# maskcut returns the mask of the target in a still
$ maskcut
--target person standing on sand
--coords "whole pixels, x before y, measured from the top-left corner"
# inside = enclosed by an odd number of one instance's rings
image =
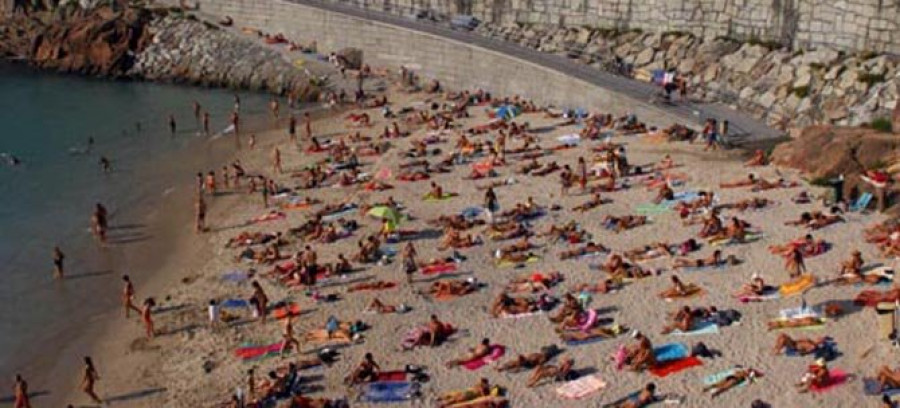
[[[494,224],[494,213],[499,210],[499,205],[497,196],[492,187],[489,187],[485,194],[484,201],[484,207],[487,220],[489,224]]]
[[[210,116],[208,112],[204,111],[202,115],[202,127],[203,131],[206,136],[210,136]]]
[[[265,323],[266,319],[268,303],[268,298],[265,292],[259,283],[259,282],[254,280],[251,284],[254,290],[251,299],[254,299],[255,301],[256,310],[257,314],[261,320],[261,323]]]
[[[296,350],[299,354],[300,348],[300,344],[295,335],[294,334],[292,319],[292,317],[289,313],[288,316],[284,319],[283,338],[283,343],[280,352],[282,356],[292,348],[290,347],[296,347]]]
[[[223,183],[225,188],[228,189],[232,188],[231,187],[230,180],[230,175],[229,170],[227,165],[223,165],[221,172],[222,172]]]
[[[269,105],[270,111],[272,115],[275,120],[279,119],[280,104],[277,98],[273,97],[271,100]]]
[[[55,246],[53,252],[54,275],[54,279],[61,280],[64,278],[64,263],[65,255],[61,250],[59,246]]]
[[[93,233],[98,240],[101,244],[105,244],[107,239],[106,236],[106,222],[105,211],[101,211],[102,207],[99,203],[97,207],[93,213],[91,219],[91,228]]]
[[[204,232],[207,228],[205,224],[206,210],[206,206],[205,201],[202,194],[197,196],[195,203],[195,232],[200,233]]]
[[[28,393],[28,384],[19,373],[15,375],[14,394],[14,408],[31,408],[30,400]]]
[[[234,112],[236,113],[240,111],[240,106],[241,102],[240,98],[238,94],[234,94],[233,96],[234,104]]]
[[[99,375],[93,364],[91,357],[86,356],[84,359],[84,366],[81,383],[82,391],[90,397],[94,403],[103,404],[103,402],[97,395],[95,389],[96,382],[100,379]]]
[[[281,153],[278,147],[276,146],[273,151],[273,168],[276,174],[282,174],[282,164]]]
[[[202,107],[199,102],[195,100],[194,102],[193,100],[193,112],[195,119],[195,120],[200,121],[201,117]]]
[[[177,129],[177,125],[176,120],[174,116],[170,114],[168,118],[168,123],[170,130],[171,135],[173,138],[176,134]]]
[[[305,112],[304,115],[304,119],[306,138],[308,140],[312,139],[312,121],[309,112]]]
[[[135,295],[135,289],[128,274],[121,276],[124,284],[122,295],[122,300],[126,319],[130,317],[130,311],[134,311],[141,314],[141,309],[135,306],[133,302]]]
[[[155,300],[151,297],[144,300],[140,313],[142,320],[144,324],[146,333],[148,339],[154,338],[156,333],[154,323],[152,319],[152,310],[155,305]]]
[[[112,171],[111,162],[107,157],[103,156],[101,156],[99,160],[99,164],[103,173],[108,174]]]
[[[289,139],[292,144],[296,144],[296,129],[297,121],[295,116],[293,115],[289,116],[288,129]]]
[[[417,256],[417,251],[412,241],[409,241],[404,247],[402,251],[402,260],[401,264],[403,268],[407,278],[407,282],[411,284],[413,274],[417,271],[418,267],[416,258]]]
[[[240,132],[240,116],[237,110],[236,110],[231,114],[230,121],[234,132],[236,137],[238,137]]]
[[[588,175],[586,164],[584,157],[579,157],[578,160],[579,184],[582,193],[586,192],[586,187],[587,183]]]
[[[261,176],[260,175],[260,179],[262,186],[261,191],[263,200],[264,208],[268,208],[269,207],[269,203],[268,201],[270,192],[269,185],[265,177]]]

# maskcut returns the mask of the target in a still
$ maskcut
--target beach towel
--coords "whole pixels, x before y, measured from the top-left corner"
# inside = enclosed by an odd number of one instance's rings
[[[705,290],[698,286],[694,284],[687,284],[685,288],[687,292],[684,294],[665,296],[661,293],[660,296],[665,300],[670,302],[676,299],[686,299],[700,296],[705,294]]]
[[[712,247],[727,246],[746,244],[756,242],[762,239],[764,235],[761,233],[749,233],[745,235],[745,236],[743,241],[735,240],[730,238],[726,238],[714,240],[709,242]]]
[[[828,383],[822,386],[811,385],[810,390],[817,393],[821,393],[826,392],[835,388],[847,382],[849,375],[845,372],[839,369],[829,369],[829,379]]]
[[[683,191],[674,194],[673,199],[667,200],[663,200],[660,204],[670,208],[675,206],[678,202],[688,202],[696,199],[700,197],[699,193],[695,191]]]
[[[600,336],[595,337],[583,340],[566,340],[564,344],[571,346],[578,346],[596,343],[608,340],[608,338]]]
[[[362,385],[360,399],[366,402],[377,403],[402,402],[411,399],[413,395],[417,393],[418,389],[418,385],[411,382],[401,381],[403,382],[375,382]]]
[[[819,330],[825,328],[826,319],[822,318],[819,318],[817,323],[812,324],[804,326],[786,327],[778,326],[780,327],[774,327],[770,330],[787,329],[810,330]],[[785,322],[791,319],[777,318],[772,320],[772,322]]]
[[[783,309],[779,311],[779,317],[783,319],[793,319],[805,317],[819,317],[820,313],[814,308],[805,306]]]
[[[249,279],[249,274],[244,271],[234,270],[236,271],[232,271],[224,273],[221,278],[224,281],[237,283],[245,281]]]
[[[423,275],[431,275],[443,273],[448,273],[457,271],[458,265],[454,262],[446,262],[444,263],[434,264],[421,267],[420,270]]]
[[[882,389],[877,379],[873,378],[863,378],[863,388],[864,394],[869,395],[886,395],[891,396],[895,395],[900,394],[900,388],[892,388]]]
[[[689,368],[703,365],[702,362],[698,358],[691,356],[692,357],[687,357],[676,360],[667,361],[662,363],[658,363],[657,365],[650,369],[651,374],[657,377],[664,377],[685,370]]]
[[[457,196],[459,194],[446,192],[440,197],[435,197],[430,195],[423,196],[423,200],[428,202],[433,201],[441,201],[450,199]]]
[[[853,203],[851,204],[850,209],[851,212],[859,212],[865,210],[869,205],[873,197],[872,193],[865,192]]]
[[[294,302],[291,302],[287,304],[276,308],[271,311],[272,316],[278,319],[282,319],[290,316],[292,317],[297,316],[301,313],[301,309],[300,305]]]
[[[357,207],[354,205],[343,209],[323,216],[322,219],[324,221],[333,221],[343,217],[352,213],[357,210]]]
[[[684,343],[668,343],[654,348],[654,354],[657,362],[659,363],[686,358],[689,354],[689,349]]]
[[[811,274],[806,274],[797,279],[784,284],[779,287],[779,291],[782,296],[789,296],[797,294],[802,292],[810,288],[815,285],[815,277]]]
[[[557,388],[556,393],[563,398],[568,399],[580,399],[588,396],[603,389],[608,385],[598,375],[588,375],[575,380],[567,382]]]
[[[244,299],[226,299],[220,303],[222,308],[246,308],[250,306],[249,302]]]
[[[477,217],[484,211],[483,208],[479,207],[468,207],[462,210],[461,209],[460,215],[464,217],[465,218],[473,218]]]
[[[526,263],[532,263],[540,261],[542,259],[538,256],[530,257],[523,262],[514,262],[507,260],[501,261],[497,263],[497,268],[503,268],[512,267],[525,264]]]
[[[779,299],[781,296],[777,289],[773,288],[765,290],[763,295],[747,295],[739,296],[738,299],[741,303],[762,302],[765,301]]]
[[[468,401],[462,402],[455,404],[448,405],[447,408],[462,408],[478,406],[480,407],[487,406],[508,406],[508,403],[505,398],[497,396],[490,395],[481,397]],[[484,405],[489,403],[494,405]]]
[[[634,208],[638,215],[655,215],[670,212],[671,208],[664,204],[660,204],[646,203],[644,204],[640,204]]]
[[[538,310],[539,311],[520,313],[516,314],[502,313],[499,317],[507,319],[518,319],[537,316],[545,313],[544,311]]]
[[[378,372],[376,382],[401,382],[406,381],[407,377],[407,372],[400,370],[393,371],[388,371]]]
[[[717,324],[713,322],[709,321],[699,322],[692,330],[685,332],[677,329],[671,332],[670,335],[675,336],[689,336],[709,334],[719,334],[719,328]]]
[[[505,347],[500,345],[492,345],[490,348],[490,353],[483,357],[463,362],[461,365],[468,370],[473,371],[477,370],[498,360],[505,354]]]
[[[245,361],[257,359],[278,354],[283,346],[283,342],[279,341],[280,342],[273,343],[266,345],[245,345],[238,348],[234,351],[235,355]]]

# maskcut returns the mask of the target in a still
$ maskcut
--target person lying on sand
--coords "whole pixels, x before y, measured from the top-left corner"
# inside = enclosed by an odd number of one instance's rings
[[[703,387],[703,392],[710,392],[710,397],[714,398],[729,390],[738,386],[746,382],[752,381],[759,375],[756,371],[752,369],[739,368],[729,375],[717,382]]]
[[[702,258],[692,259],[680,257],[675,259],[672,266],[673,269],[688,268],[693,268],[714,267],[726,264],[735,264],[736,260],[732,254],[725,260],[722,259],[722,254],[721,250],[715,250],[712,255],[706,258]]]
[[[732,203],[728,203],[720,205],[716,208],[721,209],[734,209],[742,212],[748,210],[756,210],[764,208],[769,205],[775,203],[768,199],[761,197],[753,197],[751,198],[745,199]]]
[[[574,359],[570,358],[564,358],[561,362],[559,366],[552,365],[545,363],[540,365],[534,369],[525,387],[531,388],[536,387],[543,379],[549,379],[552,381],[567,381],[571,380],[572,374],[572,369],[574,365]]]
[[[550,316],[549,320],[554,323],[562,323],[566,321],[575,319],[584,312],[582,305],[572,293],[568,293],[563,296],[562,302],[562,306],[559,311],[555,316]]]
[[[619,217],[608,215],[603,219],[603,224],[605,228],[613,230],[617,233],[638,227],[646,224],[647,220],[647,216],[642,216],[628,215]]]
[[[552,272],[547,275],[537,272],[536,272],[531,275],[526,277],[516,278],[510,281],[505,288],[506,291],[514,293],[521,293],[525,292],[529,293],[544,292],[549,290],[555,285],[563,280],[563,276],[558,272]]]
[[[602,294],[611,293],[617,291],[621,288],[621,284],[617,284],[613,279],[602,279],[596,284],[583,283],[576,286],[574,290],[575,292],[598,293]]]
[[[621,402],[605,406],[603,408],[644,408],[657,401],[658,399],[655,394],[656,386],[654,383],[649,383],[633,398],[627,398]]]
[[[581,212],[585,212],[601,206],[603,202],[599,193],[594,193],[591,199],[586,202],[572,208],[572,211]]]
[[[748,174],[746,178],[740,179],[733,181],[720,183],[720,188],[736,188],[749,187],[754,186],[758,184],[759,180],[753,173]]]
[[[699,291],[699,287],[695,284],[690,283],[686,284],[679,279],[677,275],[671,275],[672,287],[669,288],[659,293],[658,296],[663,299],[682,298],[696,293]]]
[[[524,355],[520,354],[514,359],[505,363],[496,366],[495,371],[515,373],[535,368],[547,362],[562,351],[557,346],[551,345],[552,346],[543,347],[540,352]]]
[[[750,282],[742,285],[741,289],[734,293],[734,297],[753,296],[764,296],[769,290],[774,289],[765,283],[764,279],[758,274],[754,273],[751,278]]]
[[[390,305],[385,305],[381,300],[376,297],[369,304],[364,310],[367,311],[374,312],[380,314],[389,314],[398,312],[398,307]]]
[[[794,182],[788,182],[782,178],[778,178],[775,182],[771,182],[764,179],[759,179],[755,186],[750,190],[755,192],[783,188],[791,188],[798,187],[800,183]]]
[[[474,236],[471,234],[461,235],[459,230],[452,228],[445,228],[444,234],[441,238],[437,249],[446,250],[451,248],[458,249],[467,248],[478,245],[482,242],[481,238],[478,236]]]
[[[660,186],[656,196],[652,201],[655,204],[659,204],[666,200],[673,200],[675,194],[671,187],[667,183]]]
[[[821,325],[823,322],[822,318],[814,316],[807,316],[803,317],[785,320],[775,320],[767,322],[768,330],[802,327]]]
[[[826,344],[830,339],[827,337],[819,337],[818,339],[814,340],[807,338],[800,338],[794,339],[787,335],[788,334],[781,333],[776,339],[772,352],[776,356],[788,351],[791,351],[801,355],[806,355],[814,353]]]
[[[472,278],[465,280],[446,280],[433,282],[429,288],[429,293],[435,297],[452,297],[463,296],[473,292],[477,289],[477,283]]]
[[[453,368],[470,361],[482,358],[490,354],[491,350],[491,344],[489,338],[484,338],[475,348],[471,348],[468,353],[457,359],[451,360],[446,362],[445,365],[448,368]]]
[[[441,215],[436,219],[427,222],[431,225],[446,228],[451,228],[462,231],[470,229],[476,226],[481,226],[487,223],[481,219],[469,219],[459,214],[447,216],[445,215]]]
[[[246,246],[266,244],[275,241],[275,244],[281,246],[286,245],[289,243],[282,238],[282,232],[250,232],[244,231],[234,237],[229,239],[225,245],[226,248],[232,248],[242,246]]]
[[[733,242],[741,243],[745,242],[748,227],[750,226],[748,222],[743,221],[736,217],[732,217],[727,225],[724,229],[720,229],[719,232],[711,234],[706,237],[708,241],[713,242],[711,241],[729,240]]]
[[[816,239],[810,234],[808,234],[803,237],[789,242],[783,245],[773,245],[769,246],[770,253],[781,255],[787,257],[792,253],[795,248],[799,248],[804,256],[815,256],[825,252],[827,245],[825,241],[820,239]]]
[[[518,240],[514,243],[505,246],[500,248],[499,250],[501,254],[506,253],[515,253],[528,251],[537,247],[529,241],[529,234],[525,234]]]
[[[682,217],[686,217],[689,214],[698,211],[698,210],[710,208],[713,204],[714,194],[704,191],[700,191],[698,194],[698,198],[688,201],[679,201],[674,205],[673,209],[678,212]]]
[[[796,226],[804,226],[813,230],[822,228],[835,223],[844,221],[843,217],[837,214],[828,215],[818,211],[814,211],[812,212],[803,212],[799,219],[785,222],[785,225]]]
[[[440,405],[441,408],[446,408],[458,404],[477,399],[481,397],[489,396],[491,393],[491,386],[486,378],[481,378],[476,385],[463,391],[456,391],[444,394],[438,397],[437,401]]]
[[[397,285],[393,282],[378,280],[371,282],[364,282],[358,283],[348,287],[348,292],[353,292],[371,290],[378,290],[394,288]]]
[[[824,359],[817,359],[814,364],[809,367],[807,372],[802,376],[800,382],[795,385],[801,393],[810,391],[812,386],[821,387],[827,386],[831,378],[828,368]]]
[[[637,342],[626,347],[626,354],[625,358],[627,369],[634,371],[641,371],[652,367],[656,365],[656,361],[652,343],[646,336],[639,332],[635,332],[631,335]]]
[[[503,232],[495,233],[490,233],[489,235],[492,241],[500,241],[518,238],[526,238],[532,235],[532,233],[526,226],[521,223],[516,223],[514,228]]]
[[[657,242],[657,243],[626,251],[624,252],[625,257],[633,261],[638,262],[658,258],[664,256],[671,257],[675,255],[670,248],[670,244],[663,242]]]
[[[586,330],[566,331],[560,333],[561,340],[568,342],[577,342],[591,340],[596,338],[611,339],[629,330],[626,326],[614,325],[608,328],[604,327],[593,327]]]
[[[564,251],[559,254],[559,260],[566,260],[579,257],[610,252],[610,250],[602,245],[592,242],[588,242],[585,246]]]
[[[694,318],[694,314],[692,310],[689,306],[684,306],[676,312],[672,317],[672,324],[664,326],[660,334],[668,334],[676,330],[680,330],[682,332],[688,332],[692,330],[695,322]]]
[[[491,316],[495,318],[506,315],[516,315],[534,312],[538,310],[538,306],[535,300],[521,297],[515,298],[509,296],[505,293],[501,293],[492,303],[490,311]]]

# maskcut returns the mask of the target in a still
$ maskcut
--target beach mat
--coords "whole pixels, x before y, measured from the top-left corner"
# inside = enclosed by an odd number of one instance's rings
[[[492,345],[491,348],[490,353],[486,356],[479,358],[470,360],[462,363],[461,365],[468,370],[473,371],[477,370],[498,360],[505,354],[505,347],[500,345]]]
[[[399,370],[391,371],[378,372],[376,382],[401,382],[406,381],[407,377],[407,372]]]
[[[842,370],[838,369],[831,369],[829,372],[829,380],[827,384],[823,386],[810,386],[810,390],[817,393],[823,393],[831,390],[838,387],[843,384],[847,382],[849,378],[848,374]]]
[[[656,366],[650,369],[651,374],[657,377],[664,377],[694,367],[703,365],[702,361],[695,357],[692,356],[676,360],[668,361],[661,364],[657,364]]]
[[[689,336],[709,334],[719,334],[719,328],[717,324],[713,322],[709,321],[699,323],[694,329],[686,332],[677,329],[671,332],[670,335],[675,336]]]
[[[863,378],[863,388],[864,394],[873,396],[884,395],[892,396],[900,394],[900,388],[891,388],[882,390],[878,381],[874,378]]]
[[[689,349],[685,344],[679,343],[668,343],[654,348],[654,353],[657,363],[677,360],[685,358],[689,355]]]
[[[287,304],[276,308],[271,311],[272,316],[278,319],[282,319],[290,316],[291,317],[298,316],[301,312],[301,308],[299,304],[292,302]]]
[[[449,273],[457,271],[458,265],[454,262],[447,262],[445,263],[435,264],[422,267],[420,270],[423,275],[432,275],[444,273]]]
[[[812,274],[806,274],[797,279],[782,285],[779,288],[779,293],[783,296],[789,296],[800,293],[814,286],[815,284],[815,279]]]
[[[366,384],[362,386],[361,395],[360,399],[365,402],[376,403],[381,403],[402,402],[410,400],[417,391],[418,386],[411,382],[402,381],[398,382],[375,382]]]
[[[702,382],[706,386],[718,383],[719,382],[736,373],[739,370],[736,368],[732,368],[713,374],[709,375],[703,378]],[[748,381],[743,381],[736,386],[738,387],[742,387],[748,384]]]
[[[250,306],[249,302],[245,299],[226,299],[220,303],[222,308],[247,308]]]
[[[556,389],[556,393],[563,398],[568,399],[580,399],[588,396],[603,389],[608,385],[598,375],[588,375],[565,383]]]
[[[283,341],[266,345],[247,345],[239,347],[234,351],[235,355],[243,360],[251,360],[273,355],[278,354],[283,346]]]

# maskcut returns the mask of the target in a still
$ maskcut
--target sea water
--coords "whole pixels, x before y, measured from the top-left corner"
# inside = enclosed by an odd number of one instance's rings
[[[197,171],[219,170],[224,162],[213,166],[207,145],[218,143],[202,135],[191,105],[197,100],[211,115],[212,130],[224,130],[235,104],[232,91],[131,82],[112,81],[35,72],[26,66],[0,64],[0,152],[6,153],[0,165],[0,373],[5,379],[41,354],[53,353],[54,346],[90,327],[100,313],[119,306],[120,275],[129,271],[115,270],[114,249],[100,250],[88,231],[94,203],[102,203],[110,210],[113,249],[153,238],[141,221],[140,211],[151,211],[154,203],[179,186],[190,186]],[[241,117],[264,116],[267,97],[260,94],[241,94]],[[57,244],[66,254],[67,279],[59,283],[52,279],[52,249]],[[101,155],[112,161],[112,172],[106,175],[98,164]],[[173,114],[179,127],[175,136],[170,136],[168,116]],[[7,161],[14,155],[21,163],[12,167]]]

